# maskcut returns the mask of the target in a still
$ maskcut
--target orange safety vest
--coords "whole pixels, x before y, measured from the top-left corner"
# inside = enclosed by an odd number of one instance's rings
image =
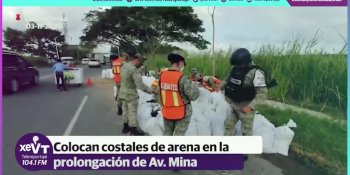
[[[121,83],[121,76],[120,78],[121,67],[123,63],[124,59],[123,58],[119,58],[117,59],[112,62],[112,67],[113,65],[112,71],[114,75],[114,81],[117,83]]]
[[[160,97],[162,105],[162,113],[164,118],[170,120],[179,120],[184,118],[186,109],[185,110],[185,105],[180,94],[179,89],[179,82],[183,74],[182,72],[174,70],[167,70],[160,73]]]
[[[217,89],[214,89],[207,84],[204,80],[205,79],[202,79],[202,83],[203,87],[211,92],[215,91]],[[221,84],[221,80],[218,79],[214,77],[211,78],[213,78],[216,85],[219,86]]]

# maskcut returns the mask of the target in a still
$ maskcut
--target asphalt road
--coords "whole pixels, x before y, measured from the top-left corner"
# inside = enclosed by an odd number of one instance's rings
[[[110,136],[121,135],[122,122],[121,117],[116,115],[116,105],[113,95],[113,80],[101,79],[101,69],[97,68],[84,68],[85,79],[89,77],[92,81],[92,85],[88,87],[84,85],[81,87],[69,87],[67,92],[58,92],[55,86],[53,72],[48,68],[40,69],[40,85],[36,87],[23,87],[20,92],[3,96],[3,175],[67,175],[103,175],[105,174],[136,175],[140,174],[145,175],[165,174],[188,175],[223,174],[219,171],[181,171],[177,172],[169,171],[51,171],[29,172],[20,167],[15,160],[14,151],[15,144],[20,137],[31,132],[38,132],[47,135],[55,136],[62,135],[71,135]],[[276,155],[267,158],[255,157],[250,159],[246,162],[243,174],[252,175],[290,175],[298,174],[312,175],[314,173],[295,162],[280,156]],[[227,174],[235,174],[232,171]],[[81,110],[78,110],[80,106]]]

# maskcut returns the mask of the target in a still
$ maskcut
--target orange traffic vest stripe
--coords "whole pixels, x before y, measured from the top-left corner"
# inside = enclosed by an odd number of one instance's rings
[[[169,70],[161,72],[160,77],[160,94],[162,105],[162,113],[164,118],[170,120],[179,120],[184,118],[186,109],[185,110],[185,105],[179,91],[179,82],[183,74],[182,72],[174,70]]]
[[[121,83],[120,73],[121,69],[121,67],[123,63],[124,60],[121,58],[119,58],[117,59],[112,62],[112,67],[113,65],[112,71],[114,75],[114,79],[116,83]]]

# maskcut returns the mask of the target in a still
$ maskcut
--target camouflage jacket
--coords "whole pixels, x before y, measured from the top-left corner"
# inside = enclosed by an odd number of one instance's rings
[[[121,86],[119,96],[120,99],[129,100],[134,98],[138,98],[137,88],[147,93],[151,93],[152,92],[150,88],[143,83],[141,75],[137,72],[137,68],[131,63],[129,62],[125,62],[122,67],[121,70]]]

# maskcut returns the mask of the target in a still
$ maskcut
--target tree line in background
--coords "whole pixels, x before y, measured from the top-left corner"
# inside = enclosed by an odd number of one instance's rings
[[[22,54],[29,54],[32,56],[36,56],[49,59],[56,59],[58,50],[59,57],[66,56],[70,56],[74,58],[80,59],[86,57],[91,54],[94,46],[88,45],[89,43],[82,45],[69,45],[65,43],[65,38],[60,31],[49,29],[28,29],[23,31],[14,29],[9,27],[4,30],[4,44],[12,50]],[[57,43],[57,50],[56,52],[56,45]],[[30,23],[35,23],[34,21]]]
[[[56,49],[55,40],[56,38],[58,49],[62,52],[62,47],[65,43],[63,35],[59,31],[48,29],[37,29],[39,28],[32,29],[28,29],[24,31],[17,30],[9,27],[4,30],[4,41],[5,45],[14,51],[24,54],[24,53],[42,57],[47,58],[55,58],[56,54]],[[34,21],[30,23],[35,23]]]
[[[57,58],[55,39],[57,44],[58,51],[60,56],[70,56],[80,59],[91,54],[94,48],[100,44],[110,44],[112,47],[111,52],[126,51],[132,50],[148,56],[153,56],[157,53],[168,53],[179,48],[171,44],[175,42],[191,44],[199,49],[206,49],[209,43],[201,34],[206,30],[202,27],[203,23],[194,12],[193,8],[189,7],[170,7],[166,8],[146,7],[135,7],[131,8],[125,7],[113,7],[109,9],[102,9],[90,11],[86,14],[84,20],[88,23],[83,32],[83,36],[80,37],[81,41],[80,45],[66,45],[65,38],[60,31],[49,29],[28,29],[24,31],[13,29],[8,27],[4,32],[4,42],[6,46],[15,51],[24,54],[24,53],[45,58]]]
[[[199,49],[206,49],[209,42],[200,34],[206,30],[202,27],[203,23],[194,12],[193,8],[189,7],[169,7],[165,8],[149,7],[135,7],[131,8],[125,7],[113,7],[109,9],[104,9],[94,10],[87,13],[84,20],[88,23],[87,27],[83,30],[84,34],[81,38],[82,43],[88,42],[96,45],[102,43],[107,43],[111,44],[113,48],[118,48],[123,51],[131,49],[145,55],[152,56],[159,51],[163,52],[179,48],[172,45],[171,43],[177,42],[184,43],[189,43]]]

